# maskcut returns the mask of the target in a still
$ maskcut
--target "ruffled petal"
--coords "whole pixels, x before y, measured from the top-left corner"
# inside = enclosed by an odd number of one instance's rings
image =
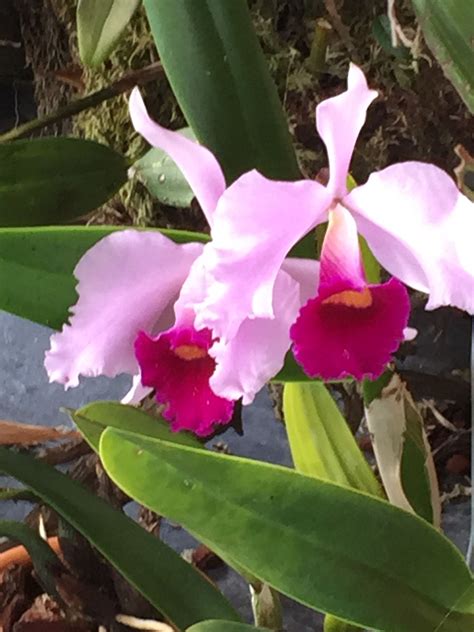
[[[212,227],[212,218],[218,201],[226,186],[224,176],[219,164],[214,156],[208,149],[176,132],[171,131],[162,127],[150,118],[138,88],[134,88],[130,96],[129,105],[131,119],[135,130],[145,138],[152,146],[160,148],[168,154],[177,165],[187,180],[200,204],[208,222]]]
[[[299,284],[286,273],[281,270],[277,277],[274,290],[274,309],[275,317],[271,319],[246,319],[241,325],[235,337],[227,343],[215,342],[209,353],[216,359],[216,369],[210,380],[210,384],[214,392],[225,398],[236,400],[242,397],[244,405],[250,404],[260,390],[283,366],[286,353],[290,346],[289,330],[297,315],[302,304]]]
[[[410,307],[408,295],[405,287],[395,278],[384,284],[367,287],[371,297],[370,305],[363,307],[355,307],[340,302],[332,303],[319,297],[310,300],[301,310],[298,319],[291,329],[294,356],[309,376],[321,378],[325,380],[342,378],[351,376],[359,380],[364,378],[375,379],[380,375],[403,340]]]
[[[211,332],[207,330],[197,331],[190,327],[175,327],[153,339],[144,332],[140,332],[135,342],[135,352],[140,365],[143,385],[155,388],[157,401],[165,405],[162,416],[171,422],[172,429],[176,431],[184,429],[189,430],[200,436],[207,436],[212,432],[215,425],[228,423],[232,416],[234,403],[215,394],[209,386],[209,380],[215,368],[215,360],[208,355],[208,350],[212,342]]]
[[[289,250],[315,225],[324,220],[331,198],[325,187],[313,181],[283,182],[270,180],[253,170],[240,178],[221,196],[216,212],[212,232],[213,241],[205,247],[203,262],[213,280],[209,285],[205,301],[199,308],[197,326],[212,328],[216,336],[225,342],[233,338],[245,318],[273,318],[273,289],[278,272]]]
[[[346,182],[351,159],[358,135],[365,122],[367,109],[377,96],[377,92],[369,89],[364,74],[360,68],[351,63],[348,75],[348,87],[346,91],[334,97],[322,101],[316,108],[316,123],[317,129],[326,146],[330,170],[330,177],[328,186],[334,197],[338,198],[343,196],[347,193]]]
[[[474,232],[474,204],[459,192],[449,175],[433,165],[417,162],[407,162],[394,165],[371,175],[367,183],[353,190],[342,202],[353,212],[359,230],[367,240],[371,249],[384,268],[411,287],[429,293],[428,309],[433,309],[442,305],[452,305],[474,313],[474,250],[472,243]]]
[[[77,289],[78,301],[71,311],[70,324],[64,325],[62,331],[51,336],[51,348],[46,353],[45,364],[50,380],[72,387],[78,385],[80,375],[89,376],[105,375],[111,377],[123,372],[134,375],[139,371],[134,352],[134,341],[139,330],[155,331],[170,327],[173,317],[171,309],[192,264],[202,251],[202,245],[195,243],[178,245],[159,233],[125,230],[107,236],[86,252],[77,265],[74,273],[78,281]]]

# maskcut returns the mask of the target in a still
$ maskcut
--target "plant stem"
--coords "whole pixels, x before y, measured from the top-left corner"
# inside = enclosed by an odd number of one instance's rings
[[[313,39],[309,56],[307,62],[307,64],[312,73],[316,75],[324,71],[326,64],[326,54],[329,37],[332,31],[332,27],[328,21],[323,18],[319,18],[316,22]]]
[[[53,112],[42,117],[27,122],[12,129],[0,136],[0,142],[12,141],[21,138],[47,126],[69,118],[78,114],[83,111],[96,106],[107,100],[114,98],[130,90],[137,85],[143,85],[154,80],[164,73],[160,62],[156,62],[138,70],[126,74],[117,81],[106,87],[82,98],[73,101]]]

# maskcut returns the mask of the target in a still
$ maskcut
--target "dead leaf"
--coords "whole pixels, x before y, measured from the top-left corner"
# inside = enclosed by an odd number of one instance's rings
[[[429,498],[424,497],[431,504],[432,523],[439,528],[441,507],[437,478],[432,455],[423,424],[423,420],[416,405],[401,378],[394,372],[389,383],[382,391],[379,397],[373,400],[366,408],[366,420],[372,439],[376,460],[385,490],[391,503],[408,511],[415,512],[415,506],[410,502],[411,498],[406,485],[420,482],[420,477],[425,477]],[[403,466],[406,465],[405,458],[410,460],[410,470],[416,469],[415,475],[411,470],[408,481],[403,479]]]
[[[27,445],[73,437],[80,437],[79,431],[71,430],[65,430],[58,428],[33,425],[12,421],[0,420],[0,445]]]

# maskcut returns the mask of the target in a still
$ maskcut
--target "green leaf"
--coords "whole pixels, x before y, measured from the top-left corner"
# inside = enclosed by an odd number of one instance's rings
[[[470,0],[411,0],[427,43],[447,78],[451,81],[471,113],[474,114],[474,50],[473,41],[474,3]]]
[[[190,627],[186,632],[260,632],[268,632],[268,628],[255,627],[250,625],[230,621],[216,620],[210,620],[201,622]]]
[[[375,39],[382,48],[388,53],[397,59],[406,60],[410,57],[410,50],[403,45],[393,46],[392,42],[390,20],[387,14],[384,13],[376,16],[372,24],[372,33]]]
[[[167,153],[160,149],[156,148],[152,148],[141,158],[133,164],[129,171],[129,175],[135,177],[143,183],[151,194],[160,201],[168,205],[184,208],[189,206],[194,197],[194,193],[180,170]],[[190,139],[195,140],[195,136],[190,127],[180,130],[180,134]]]
[[[375,476],[361,452],[353,435],[334,400],[323,383],[314,382],[307,384],[286,384],[284,389],[283,406],[285,423],[294,464],[297,471],[369,493],[375,496],[381,496],[381,488]],[[350,632],[357,628],[329,615],[325,617],[324,628],[325,632]]]
[[[77,27],[79,52],[81,60],[86,66],[98,67],[108,56],[117,43],[135,11],[140,4],[140,0],[79,0],[77,8]]]
[[[382,495],[379,483],[362,453],[350,429],[331,395],[323,383],[314,382],[307,384],[289,383],[285,385],[283,401],[284,417],[291,451],[296,470],[305,474],[364,491],[377,496]]]
[[[58,329],[67,320],[70,306],[77,301],[73,271],[80,257],[99,240],[112,232],[124,228],[113,226],[75,226],[73,227],[54,227],[6,229],[0,229],[0,308],[28,319]],[[194,241],[205,242],[210,238],[206,235],[186,231],[162,229],[159,231],[179,243]]]
[[[25,524],[13,521],[0,520],[0,535],[21,543],[29,553],[36,573],[43,587],[48,593],[54,597],[58,597],[55,579],[55,574],[65,570],[62,563],[47,542],[41,538],[39,534],[34,531]]]
[[[18,479],[30,488],[94,545],[101,554],[153,605],[181,630],[204,619],[219,618],[239,621],[239,617],[221,594],[191,566],[169,547],[143,529],[121,512],[116,510],[74,481],[49,466],[30,457],[0,448],[0,470]]]
[[[441,511],[437,478],[431,451],[424,429],[423,420],[408,390],[397,374],[387,370],[378,383],[373,384],[366,407],[366,417],[380,474],[389,500],[394,504],[408,511],[413,511],[436,526],[440,526],[440,517]]]
[[[0,144],[0,226],[36,226],[71,221],[103,204],[126,182],[128,165],[126,159],[108,147],[93,141],[74,138],[60,138],[51,137],[33,140],[22,140]]]
[[[227,3],[220,0],[175,0],[164,2],[145,0],[144,4],[162,64],[186,119],[200,141],[214,153],[222,166],[229,183],[245,172],[255,168],[268,177],[284,179],[298,179],[299,172],[286,121],[275,86],[270,76],[265,59],[255,34],[246,0],[233,0]]]
[[[102,432],[108,427],[115,427],[130,432],[197,448],[202,447],[194,435],[186,432],[173,432],[170,428],[170,424],[162,419],[156,418],[133,406],[123,405],[116,402],[103,401],[91,403],[75,411],[69,411],[71,417],[91,447],[97,452],[99,451],[99,443]]]
[[[458,550],[433,527],[417,517],[374,497],[304,475],[286,468],[191,448],[130,434],[109,427],[102,435],[100,453],[107,472],[118,485],[141,503],[182,525],[210,546],[224,551],[250,572],[276,589],[313,608],[328,612],[359,625],[392,632],[471,632],[474,627],[474,588],[473,579]]]
[[[331,615],[326,615],[324,622],[324,632],[361,632],[361,628],[359,627],[336,618]]]

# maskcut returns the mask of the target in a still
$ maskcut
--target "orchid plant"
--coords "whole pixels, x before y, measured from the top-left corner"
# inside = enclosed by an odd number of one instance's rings
[[[474,315],[474,205],[445,171],[430,163],[411,161],[385,166],[356,186],[350,174],[352,155],[377,91],[370,88],[362,67],[348,61],[347,87],[316,105],[316,129],[326,148],[330,172],[327,183],[300,175],[286,120],[255,33],[245,0],[143,1],[163,67],[195,138],[167,129],[151,118],[138,87],[132,89],[128,103],[132,128],[179,171],[179,182],[191,190],[208,224],[208,234],[168,229],[94,226],[52,227],[50,207],[42,216],[44,200],[54,207],[80,171],[99,164],[90,200],[80,178],[72,210],[62,221],[95,207],[134,174],[136,166],[106,147],[76,138],[17,141],[3,148],[14,165],[23,156],[39,196],[24,198],[15,181],[9,201],[19,199],[33,214],[17,227],[0,229],[1,307],[55,328],[43,363],[50,381],[74,389],[83,377],[130,375],[131,387],[120,402],[94,402],[69,413],[111,480],[133,500],[184,527],[238,572],[249,586],[255,627],[247,626],[223,594],[162,541],[48,465],[0,448],[0,470],[16,477],[75,528],[144,596],[160,621],[139,621],[132,610],[113,619],[108,600],[103,627],[119,623],[147,629],[187,632],[244,632],[249,629],[282,629],[279,592],[326,614],[324,632],[365,629],[399,632],[471,632],[474,628],[474,578],[460,554],[440,532],[440,503],[434,463],[419,410],[392,364],[400,345],[417,334],[410,326],[410,288],[428,295],[426,310],[448,305]],[[208,440],[217,432],[223,432],[270,380],[284,383],[283,412],[294,469],[217,452]],[[78,0],[79,49],[84,64],[96,66],[106,59],[139,3],[124,9],[121,3]],[[361,391],[378,474],[366,459],[333,396],[332,382],[354,385]],[[56,598],[63,583],[51,581],[50,573],[63,565],[42,541],[28,540],[23,529],[12,529],[30,546],[35,567],[39,550],[48,564],[37,573]],[[44,185],[63,169],[72,171],[60,192]],[[378,263],[379,279],[367,273],[365,245]],[[163,160],[150,167],[161,183]],[[454,71],[467,68],[453,57]],[[44,164],[36,158],[44,150]]]
[[[371,175],[367,183],[348,192],[346,185],[351,156],[367,110],[378,94],[369,88],[361,68],[350,65],[347,91],[319,103],[316,112],[317,129],[327,148],[331,175],[326,187],[314,180],[290,182],[269,180],[257,171],[246,172],[227,188],[219,163],[209,150],[178,133],[166,130],[150,119],[137,89],[131,94],[130,111],[134,127],[152,145],[166,151],[182,171],[200,203],[210,227],[212,240],[203,246],[196,243],[177,245],[162,235],[129,230],[103,238],[84,255],[76,269],[79,299],[69,324],[52,337],[45,361],[50,380],[76,387],[80,374],[113,376],[126,371],[134,376],[134,388],[123,401],[135,403],[153,388],[158,402],[164,405],[163,414],[175,430],[188,429],[203,437],[211,433],[215,425],[229,423],[235,400],[250,404],[263,385],[278,373],[290,348],[308,376],[325,380],[353,377],[358,380],[378,378],[404,339],[411,306],[405,285],[429,293],[428,310],[448,304],[474,313],[474,254],[469,241],[474,228],[474,205],[456,187],[450,176],[430,163],[410,162],[393,165]],[[325,220],[329,222],[319,260],[288,257],[292,247]],[[393,277],[384,283],[370,284],[366,281],[357,233],[362,233],[380,263]],[[126,275],[116,275],[118,262],[127,261]],[[97,310],[97,302],[105,300],[106,310]]]

